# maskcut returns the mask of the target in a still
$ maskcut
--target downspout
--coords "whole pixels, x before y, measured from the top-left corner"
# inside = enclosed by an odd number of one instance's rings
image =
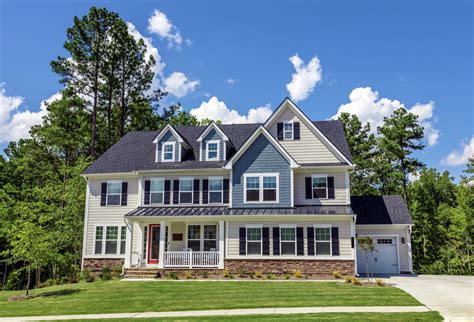
[[[86,176],[82,177],[85,179],[86,183],[86,190],[85,211],[84,219],[83,238],[82,252],[81,267],[81,271],[83,271],[84,267],[84,259],[86,255],[87,235],[88,220],[89,214],[89,209],[90,189],[90,182]]]

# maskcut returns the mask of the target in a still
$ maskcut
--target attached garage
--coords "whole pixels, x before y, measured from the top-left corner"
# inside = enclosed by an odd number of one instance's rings
[[[367,252],[367,254],[359,247],[357,247],[357,272],[364,277],[367,271],[367,262],[369,273],[378,275],[379,274],[400,274],[399,266],[399,262],[397,242],[398,238],[395,236],[369,236],[372,240],[373,244],[375,248],[374,252]]]

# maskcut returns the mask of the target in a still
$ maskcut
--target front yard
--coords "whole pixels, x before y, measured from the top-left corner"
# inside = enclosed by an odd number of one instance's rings
[[[76,314],[143,312],[152,311],[177,311],[244,308],[299,307],[334,306],[417,306],[422,304],[400,289],[392,287],[364,286],[354,286],[350,284],[335,282],[279,282],[257,281],[151,281],[135,282],[115,280],[63,285],[34,290],[30,293],[41,295],[32,299],[16,301],[9,301],[10,297],[25,293],[17,291],[0,291],[0,316],[24,316]]]

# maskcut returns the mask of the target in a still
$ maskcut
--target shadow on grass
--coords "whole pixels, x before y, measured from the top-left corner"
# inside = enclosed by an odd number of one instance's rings
[[[78,287],[74,289],[66,289],[62,290],[45,292],[37,294],[23,295],[16,295],[9,298],[8,297],[8,301],[21,301],[36,298],[48,298],[65,296],[77,293],[81,291]]]

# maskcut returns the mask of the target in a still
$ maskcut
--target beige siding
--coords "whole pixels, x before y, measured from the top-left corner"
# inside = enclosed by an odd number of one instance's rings
[[[228,222],[228,257],[232,258],[247,257],[249,256],[239,256],[239,228],[243,227],[247,224],[262,224],[263,227],[270,227],[270,256],[261,256],[264,258],[272,257],[273,251],[272,227],[277,227],[281,224],[297,224],[297,227],[304,227],[304,256],[294,256],[298,258],[320,258],[317,256],[307,256],[307,227],[313,227],[314,224],[330,224],[334,227],[339,227],[340,256],[326,256],[325,258],[330,259],[345,258],[343,259],[353,258],[353,250],[351,246],[351,220],[338,220],[324,221],[320,220],[316,221],[288,221],[274,221],[260,222],[253,221],[251,222],[246,221],[236,222]]]
[[[347,188],[346,177],[346,170],[318,170],[298,169],[294,175],[294,199],[295,197],[294,205],[314,205],[318,204],[325,205],[339,205],[348,204],[348,199],[347,197],[350,193]],[[317,174],[324,174],[334,177],[335,199],[306,199],[305,178]]]
[[[330,148],[323,143],[308,127],[304,122],[298,118],[290,108],[287,108],[273,123],[269,129],[269,131],[273,137],[277,139],[277,122],[296,121],[300,122],[300,140],[278,141],[294,159],[299,163],[316,163],[341,162],[330,149]]]
[[[366,235],[394,235],[398,236],[398,246],[400,266],[400,271],[405,272],[411,272],[412,268],[411,263],[411,239],[408,230],[409,230],[408,226],[404,227],[379,227],[366,227],[368,226],[361,227],[356,225],[356,233],[359,237]],[[403,245],[401,242],[401,237],[405,238],[405,242]]]

